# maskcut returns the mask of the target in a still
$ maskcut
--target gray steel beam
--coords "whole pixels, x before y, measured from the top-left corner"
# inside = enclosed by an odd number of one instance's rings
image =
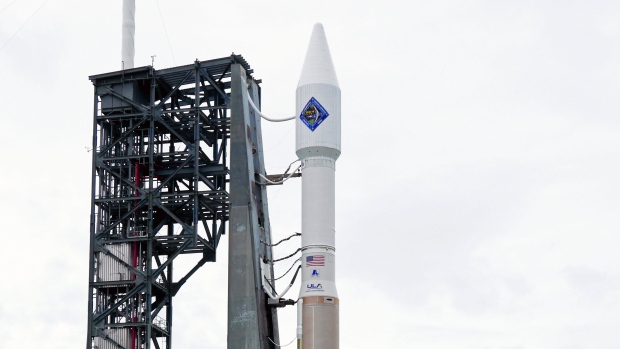
[[[262,260],[273,260],[272,250],[271,243],[272,245],[267,195],[267,191],[265,187],[260,187],[257,205],[258,207],[259,219],[262,223],[259,237],[260,239],[258,246]],[[250,120],[254,129],[252,140],[257,151],[253,157],[255,169],[256,173],[265,174],[264,156],[262,138],[261,118],[255,112],[251,107],[250,109]],[[267,321],[265,330],[275,343],[279,343],[279,329],[277,315],[277,308],[273,307],[268,307],[266,315]],[[260,93],[260,89],[258,85],[255,81],[251,81],[249,85],[249,93],[256,106],[261,107]],[[272,263],[266,269],[270,275],[265,275],[268,279],[271,285],[275,285],[273,269]],[[269,303],[264,293],[262,294],[263,302]],[[260,243],[264,240],[265,244]]]
[[[260,138],[260,128],[256,129],[256,119],[249,111],[247,89],[247,77],[241,65],[233,64],[231,68],[232,79],[231,96],[231,155],[230,198],[229,274],[228,287],[228,349],[261,349],[274,348],[268,337],[277,342],[277,331],[272,331],[275,315],[268,306],[266,296],[262,287],[261,260],[264,256],[261,252],[261,236],[265,229],[265,220],[259,220],[259,215],[264,214],[262,204],[264,188],[256,184],[256,175],[261,169],[257,165],[262,159],[257,156],[256,140]]]

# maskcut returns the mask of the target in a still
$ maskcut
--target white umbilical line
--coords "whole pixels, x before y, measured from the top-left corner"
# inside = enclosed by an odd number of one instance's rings
[[[278,181],[272,181],[262,174],[259,174],[260,177],[268,183],[273,184],[281,184],[283,183],[290,178],[303,166],[301,165],[300,164],[297,168],[286,177]],[[265,185],[266,185],[266,183],[260,183],[258,184]]]
[[[273,119],[266,116],[257,108],[248,91],[248,100],[251,106],[258,115],[262,118],[268,121],[275,122],[281,122],[295,119],[297,117],[295,116],[289,117],[281,119]]]
[[[271,338],[267,337],[273,344],[279,347],[284,347],[289,345],[293,343],[297,338],[296,336],[292,341],[288,342],[290,343],[284,344],[282,345],[274,342]]]
[[[300,264],[298,267],[289,284],[282,293],[278,295],[276,290],[275,289],[274,285],[272,285],[269,281],[266,276],[263,276],[266,282],[271,288],[273,292],[273,294],[266,288],[264,284],[263,283],[263,288],[268,297],[274,300],[278,300],[284,297],[286,294],[294,284],[296,280],[297,276],[299,272],[302,268]]]

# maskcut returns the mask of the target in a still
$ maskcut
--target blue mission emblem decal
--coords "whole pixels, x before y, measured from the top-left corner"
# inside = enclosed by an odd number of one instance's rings
[[[306,105],[301,111],[300,118],[309,129],[313,131],[330,115],[319,102],[313,97],[312,97]]]

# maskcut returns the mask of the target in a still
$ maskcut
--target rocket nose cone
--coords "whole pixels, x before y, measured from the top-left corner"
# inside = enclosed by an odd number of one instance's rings
[[[306,54],[302,70],[297,87],[314,83],[322,83],[334,85],[339,87],[337,76],[334,67],[326,37],[322,23],[315,23]]]

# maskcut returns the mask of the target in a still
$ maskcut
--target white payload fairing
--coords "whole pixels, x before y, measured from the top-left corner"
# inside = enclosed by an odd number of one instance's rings
[[[300,294],[300,301],[303,305],[302,315],[303,349],[337,349],[339,345],[339,302],[335,279],[335,163],[341,152],[341,93],[322,23],[316,23],[313,30],[296,92],[296,152],[302,163],[302,280]]]

